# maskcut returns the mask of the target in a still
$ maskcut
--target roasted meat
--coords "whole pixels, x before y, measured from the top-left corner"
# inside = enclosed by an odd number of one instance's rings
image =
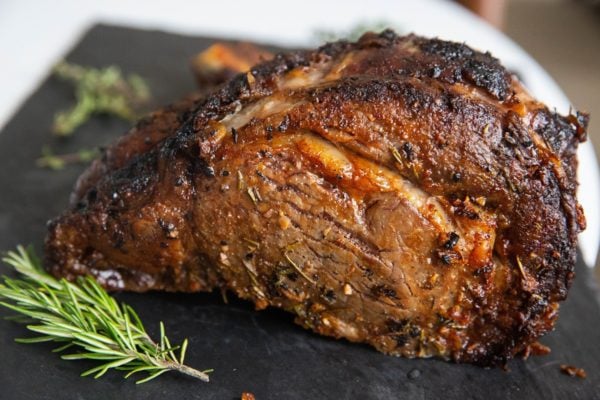
[[[365,35],[356,43],[340,41],[315,50],[281,54],[237,76],[204,98],[162,110],[142,122],[107,151],[80,179],[68,210],[50,223],[46,244],[46,267],[57,276],[92,275],[109,289],[138,291],[159,290],[186,292],[228,290],[262,308],[273,306],[295,313],[298,324],[324,335],[369,343],[382,352],[409,357],[437,357],[485,365],[500,364],[533,345],[539,336],[553,328],[560,301],[565,299],[574,273],[577,235],[586,223],[576,199],[576,148],[586,135],[587,115],[576,113],[562,117],[530,97],[518,81],[492,57],[461,44],[386,32]]]
[[[270,52],[252,43],[244,42],[238,42],[236,43],[216,43],[193,58],[192,63],[192,70],[200,87],[211,86],[223,83],[239,73],[249,71],[252,66],[262,61],[271,59],[274,56]]]

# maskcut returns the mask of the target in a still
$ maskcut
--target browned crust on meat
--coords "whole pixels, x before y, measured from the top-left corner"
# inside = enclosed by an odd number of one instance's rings
[[[262,61],[268,60],[272,58],[273,54],[261,47],[255,44],[246,42],[222,43],[218,42],[208,48],[197,55],[192,59],[191,66],[197,83],[199,87],[212,86],[223,83],[230,79],[239,73],[249,71],[252,66]]]
[[[262,308],[270,305],[294,311],[300,324],[326,335],[370,343],[383,352],[411,357],[437,356],[457,361],[489,365],[501,364],[525,349],[554,326],[559,302],[566,297],[574,272],[577,234],[586,224],[576,198],[576,147],[585,137],[587,115],[559,116],[531,98],[496,59],[464,45],[387,32],[365,35],[356,43],[338,42],[310,51],[283,54],[236,77],[188,111],[156,116],[166,124],[158,142],[146,148],[135,139],[121,150],[124,162],[99,161],[86,173],[94,177],[79,186],[74,207],[51,223],[46,244],[46,265],[53,274],[68,277],[91,273],[111,289],[189,291],[226,288]]]

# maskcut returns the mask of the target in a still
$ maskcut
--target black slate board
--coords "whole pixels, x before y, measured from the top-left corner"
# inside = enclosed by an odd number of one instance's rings
[[[487,370],[472,366],[451,364],[437,360],[410,360],[386,356],[368,347],[317,336],[293,324],[291,316],[278,310],[254,311],[250,304],[234,299],[226,306],[218,294],[175,295],[154,293],[142,295],[120,294],[119,298],[133,305],[152,332],[156,333],[159,320],[163,320],[173,340],[190,339],[187,363],[198,368],[214,368],[209,385],[172,373],[139,387],[113,372],[99,380],[79,377],[79,373],[93,364],[61,361],[46,345],[21,345],[13,342],[13,338],[27,335],[25,328],[10,321],[0,320],[0,399],[100,399],[115,398],[138,399],[237,399],[244,390],[254,393],[257,399],[509,399],[600,399],[600,311],[590,271],[581,264],[577,266],[578,275],[568,300],[564,303],[556,330],[542,340],[554,350],[549,356],[511,361],[508,372],[497,369]],[[7,250],[19,243],[33,243],[39,251],[45,232],[45,221],[63,211],[73,184],[83,167],[71,167],[59,173],[37,168],[34,163],[43,145],[51,144],[65,153],[84,146],[105,144],[127,129],[127,124],[110,118],[94,118],[75,137],[63,142],[51,137],[49,130],[55,112],[72,104],[72,91],[68,85],[49,77],[0,133],[0,249]],[[187,37],[158,32],[99,25],[90,30],[67,58],[71,61],[91,66],[120,65],[125,71],[138,73],[148,80],[158,105],[167,103],[188,93],[194,86],[188,67],[189,57],[211,44],[213,39]],[[589,377],[584,380],[565,376],[558,371],[562,362],[585,368]],[[0,273],[8,270],[2,265]],[[0,317],[8,314],[0,310]]]

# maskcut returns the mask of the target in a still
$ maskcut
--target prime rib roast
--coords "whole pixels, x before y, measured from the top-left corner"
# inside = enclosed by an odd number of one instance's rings
[[[574,274],[577,235],[585,226],[584,214],[576,199],[576,148],[586,137],[587,115],[573,112],[563,117],[531,97],[517,79],[493,57],[462,44],[413,36],[398,36],[390,31],[366,34],[356,42],[338,41],[313,50],[278,54],[196,97],[152,113],[105,151],[78,180],[68,210],[49,224],[44,265],[55,275],[70,278],[90,274],[110,290],[199,292],[221,289],[253,302],[257,308],[278,307],[295,314],[297,323],[322,335],[368,343],[384,353],[409,357],[436,357],[483,365],[497,365],[534,347],[539,336],[554,328],[560,301],[565,299]]]

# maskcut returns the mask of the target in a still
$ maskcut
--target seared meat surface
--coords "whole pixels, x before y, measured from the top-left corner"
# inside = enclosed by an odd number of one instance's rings
[[[532,98],[495,58],[460,44],[412,36],[400,37],[387,30],[379,35],[365,34],[357,43],[336,42],[312,51],[281,54],[237,76],[207,97],[157,112],[126,135],[81,177],[69,210],[51,222],[46,243],[46,266],[53,274],[70,278],[90,273],[109,289],[138,291],[157,290],[193,292],[221,288],[254,302],[257,308],[278,307],[294,313],[298,323],[321,334],[371,344],[382,352],[409,357],[436,357],[485,365],[501,364],[533,344],[539,336],[553,328],[560,300],[564,300],[573,277],[577,235],[586,223],[576,199],[576,147],[585,137],[586,115],[559,116]]]
[[[228,44],[222,43],[217,43],[200,53],[192,59],[192,70],[200,87],[210,86],[223,83],[232,78],[239,73],[249,71],[252,66],[262,61],[269,60],[273,57],[272,53],[252,43],[244,42],[237,42]]]

